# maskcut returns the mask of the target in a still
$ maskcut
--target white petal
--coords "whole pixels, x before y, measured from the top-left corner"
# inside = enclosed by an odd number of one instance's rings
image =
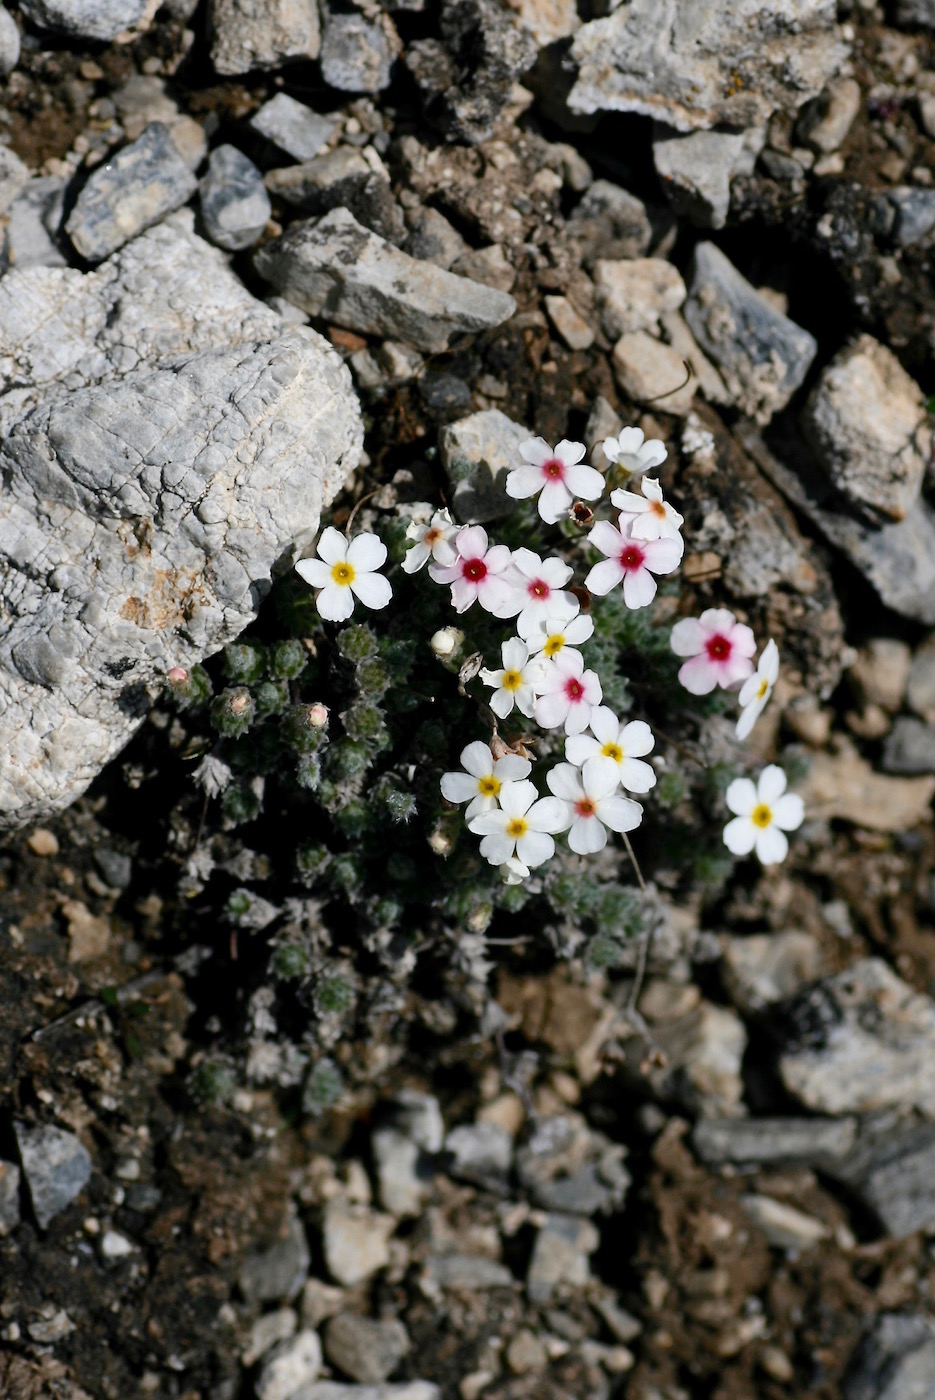
[[[320,616],[327,621],[344,621],[352,615],[354,608],[354,599],[350,587],[333,585],[323,588],[316,598],[316,606]]]
[[[776,765],[769,765],[761,772],[757,786],[758,797],[761,802],[771,806],[778,800],[785,791],[787,786],[786,776],[782,769]]]
[[[579,614],[570,620],[564,628],[564,634],[566,645],[577,646],[581,644],[592,636],[594,631],[594,624],[592,618],[583,614]],[[551,621],[548,626],[548,633],[563,631],[561,628],[552,628]]]
[[[571,703],[565,721],[565,735],[573,735],[581,733],[587,728],[590,717],[591,707],[587,702],[580,701]]]
[[[541,491],[538,502],[538,510],[541,518],[547,523],[557,523],[567,512],[572,503],[572,495],[562,481],[556,480],[549,480]]]
[[[652,602],[656,594],[657,588],[656,582],[649,570],[645,566],[635,570],[629,570],[625,573],[623,585],[624,600],[627,606],[634,610],[647,605]]]
[[[471,774],[478,778],[489,776],[494,770],[494,761],[489,745],[481,741],[473,741],[462,750],[460,758],[463,767]]]
[[[498,689],[489,700],[490,709],[501,719],[507,718],[514,708],[514,693]]]
[[[574,495],[585,500],[598,500],[603,492],[605,483],[604,478],[595,468],[583,465],[568,467],[565,478],[566,485]]]
[[[518,858],[530,868],[540,865],[550,858],[554,853],[554,841],[551,835],[543,832],[531,830],[516,841],[516,853]]]
[[[493,768],[493,772],[500,782],[512,782],[519,781],[527,777],[531,771],[532,766],[530,762],[518,755],[508,754],[496,761]]]
[[[599,705],[592,710],[590,725],[591,730],[601,744],[616,743],[620,732],[620,726],[617,716],[607,706]]]
[[[569,703],[567,698],[562,691],[558,690],[540,696],[535,705],[535,720],[543,729],[550,729],[555,728],[563,724],[568,713]]]
[[[670,636],[670,647],[677,656],[693,657],[704,650],[707,634],[707,630],[697,618],[683,618],[673,626]]]
[[[503,784],[500,793],[500,805],[509,818],[524,815],[536,800],[538,795],[534,784],[527,780],[522,780]]]
[[[403,571],[410,575],[417,572],[427,561],[431,556],[431,551],[425,543],[418,543],[408,550],[401,564]]]
[[[440,783],[441,792],[448,801],[458,804],[465,801],[469,801],[478,795],[478,781],[471,774],[452,772],[443,773]]]
[[[779,665],[779,655],[778,648],[771,638],[764,649],[759,661],[758,669],[773,685],[778,677]]]
[[[785,831],[794,831],[803,823],[805,810],[803,799],[796,794],[787,794],[779,798],[773,805],[772,810],[774,824],[779,828]]]
[[[374,573],[363,573],[355,576],[350,586],[355,594],[366,607],[373,609],[379,609],[388,605],[392,597],[392,589],[388,580],[382,575]]]
[[[355,537],[348,547],[347,560],[355,569],[364,572],[372,572],[380,568],[385,563],[387,555],[386,547],[376,534],[364,532]]]
[[[473,820],[480,815],[496,808],[496,799],[491,796],[477,794],[464,810],[464,817],[469,829],[473,830]]]
[[[750,676],[744,683],[738,695],[738,702],[741,707],[744,708],[757,698],[763,678],[758,672]]]
[[[512,551],[512,561],[514,565],[525,578],[534,579],[541,572],[542,564],[541,557],[530,550],[521,547]]]
[[[598,803],[608,797],[617,789],[619,782],[619,768],[613,761],[609,764],[602,756],[587,760],[581,772],[581,780],[583,788],[588,797]]]
[[[499,835],[504,833],[510,816],[498,808],[490,808],[470,819],[467,824],[470,830],[476,834],[485,835]]]
[[[756,842],[758,829],[747,817],[738,816],[726,825],[723,834],[723,842],[734,855],[745,856],[751,852]]]
[[[735,730],[737,738],[742,741],[748,737],[764,707],[768,696],[764,696],[762,700],[756,697],[743,708],[737,721]],[[750,679],[756,680],[758,678],[754,677]]]
[[[749,778],[737,778],[728,786],[725,796],[726,804],[729,810],[742,817],[749,818],[759,801],[756,786]]]
[[[331,565],[345,560],[348,547],[346,537],[333,527],[328,526],[323,530],[317,542],[316,548],[319,559]]]
[[[309,584],[315,588],[324,588],[331,582],[332,577],[330,565],[318,559],[307,559],[298,561],[295,566],[296,572]]]
[[[585,455],[586,449],[585,444],[562,439],[556,444],[553,455],[567,467],[571,467],[580,462]]]
[[[505,490],[507,495],[514,499],[524,499],[534,495],[543,487],[544,479],[541,469],[535,466],[527,466],[514,469],[509,472],[505,481]]]
[[[634,830],[642,822],[643,810],[642,805],[623,796],[608,796],[599,803],[598,814],[600,820],[617,833]]]
[[[645,547],[646,567],[655,574],[667,574],[672,572],[678,567],[685,549],[680,537],[678,539],[662,538],[647,543]]]
[[[568,833],[568,843],[571,849],[580,854],[590,854],[595,853],[603,849],[607,842],[607,834],[605,828],[597,818],[593,816],[577,818]]]
[[[519,637],[513,637],[504,642],[501,647],[501,653],[504,668],[513,670],[522,671],[530,657],[526,645]]]
[[[482,557],[486,555],[488,547],[488,538],[487,533],[480,525],[462,527],[455,538],[455,545],[462,558],[468,559]]]
[[[611,502],[623,515],[634,516],[641,515],[649,511],[649,502],[633,492],[618,489],[611,493]]]
[[[756,853],[759,860],[765,865],[776,864],[781,862],[785,859],[788,852],[788,840],[782,831],[774,825],[759,830],[756,840]]]
[[[539,468],[554,455],[552,447],[541,437],[535,437],[526,440],[519,445],[518,450],[521,458]]]
[[[626,757],[620,768],[620,779],[622,786],[630,791],[638,793],[647,793],[656,783],[656,774],[651,765],[639,759]]]
[[[650,726],[644,721],[636,720],[626,724],[620,734],[620,742],[627,757],[640,757],[651,752],[654,747],[655,741]]]
[[[597,740],[589,735],[582,734],[567,738],[565,742],[565,756],[569,763],[579,767],[596,755],[600,755],[600,746]],[[593,726],[593,718],[595,711],[592,710],[591,722]]]
[[[504,834],[487,834],[480,844],[480,853],[491,865],[498,866],[502,865],[512,857],[515,846],[514,840]]]
[[[644,476],[640,483],[643,496],[650,500],[661,503],[663,500],[663,494],[662,489],[658,480]]]
[[[568,804],[557,797],[552,796],[539,799],[528,811],[527,818],[532,829],[553,833],[566,829],[570,819]]]
[[[598,596],[606,596],[619,584],[625,573],[623,568],[616,559],[605,559],[592,567],[585,580],[585,587],[591,592]]]
[[[637,454],[644,443],[644,434],[641,429],[634,427],[625,427],[620,432],[617,438],[618,450],[619,454]]]
[[[579,769],[571,763],[561,763],[549,770],[546,776],[547,784],[550,790],[556,797],[572,802],[579,800],[584,796],[584,789],[582,785]]]

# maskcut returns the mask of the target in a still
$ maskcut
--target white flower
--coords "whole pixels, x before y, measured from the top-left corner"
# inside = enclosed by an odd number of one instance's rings
[[[541,518],[548,523],[555,523],[568,511],[575,499],[597,500],[604,490],[604,478],[597,470],[581,463],[586,451],[584,444],[562,440],[553,448],[539,436],[521,443],[518,450],[526,465],[513,469],[508,473],[505,484],[506,493],[514,499],[523,499],[540,493],[537,505]]]
[[[350,542],[336,529],[329,526],[322,533],[317,544],[318,559],[299,560],[294,568],[311,587],[320,589],[315,601],[320,616],[327,621],[344,621],[353,614],[355,597],[369,609],[384,608],[391,600],[392,590],[388,581],[376,572],[386,561],[386,547],[374,533],[361,533]]]
[[[559,764],[547,773],[547,785],[566,808],[565,826],[569,827],[568,842],[571,849],[580,854],[594,853],[603,849],[607,841],[607,828],[619,832],[634,830],[641,822],[643,810],[639,803],[615,794],[618,774],[609,772],[591,759],[582,770],[569,763]]]
[[[447,772],[442,775],[440,786],[444,798],[453,803],[470,802],[464,813],[466,820],[496,808],[503,784],[525,779],[531,771],[531,763],[517,755],[509,754],[495,760],[489,745],[478,740],[467,745],[460,756],[464,772]]]
[[[678,567],[683,551],[681,537],[674,539],[639,540],[632,537],[626,517],[621,517],[616,527],[608,521],[599,521],[586,537],[599,551],[609,557],[592,566],[584,585],[593,593],[603,597],[622,581],[624,600],[628,608],[635,609],[649,604],[655,596],[657,587],[654,575],[671,573]]]
[[[498,717],[505,718],[511,713],[515,704],[521,713],[529,717],[533,716],[537,687],[543,676],[544,667],[540,657],[530,660],[528,648],[520,638],[512,637],[501,645],[503,668],[498,670],[482,669],[479,674],[483,683],[494,688],[494,693],[490,699],[490,707]]]
[[[662,538],[679,539],[683,518],[669,503],[664,502],[662,490],[657,480],[644,476],[639,482],[643,495],[620,489],[611,492],[611,501],[630,522],[630,534],[634,539],[651,540]]]
[[[602,695],[601,683],[596,673],[585,669],[581,652],[562,650],[549,664],[538,684],[539,696],[535,704],[535,719],[540,726],[547,729],[563,726],[567,735],[581,733],[588,726],[593,708],[601,703]]]
[[[513,856],[499,866],[499,873],[505,885],[517,885],[523,882],[530,874],[529,867]]]
[[[779,664],[779,654],[775,642],[770,638],[759,659],[756,672],[746,680],[739,694],[739,702],[743,710],[736,724],[736,736],[742,740],[749,735],[756,721],[768,702],[778,676]]]
[[[487,533],[480,525],[461,528],[453,539],[456,553],[451,564],[430,564],[429,573],[434,581],[451,585],[452,605],[458,613],[464,613],[477,600],[485,610],[500,618],[515,616],[522,605],[509,548],[503,545],[489,546]]]
[[[632,427],[622,429],[618,437],[605,439],[602,445],[603,451],[608,461],[634,477],[640,476],[648,470],[661,465],[668,455],[663,442],[657,439],[645,441],[642,430]]]
[[[563,650],[578,647],[593,635],[594,625],[591,617],[580,614],[567,618],[553,616],[526,624],[520,614],[517,629],[528,647],[531,654],[540,653],[548,659],[553,659]]]
[[[480,853],[493,865],[502,866],[515,856],[525,866],[530,868],[540,865],[555,853],[552,833],[562,830],[567,823],[565,806],[554,797],[539,799],[535,786],[529,781],[505,783],[500,792],[500,808],[482,813],[469,821],[469,830],[484,837],[480,844]]]
[[[431,558],[443,565],[450,565],[455,561],[456,552],[451,541],[460,528],[453,522],[446,508],[433,513],[430,522],[411,521],[405,535],[416,542],[407,552],[401,566],[406,573],[415,573]]]
[[[785,859],[789,844],[783,832],[796,830],[804,819],[804,805],[800,796],[785,793],[787,782],[784,772],[777,765],[768,765],[762,772],[756,785],[750,779],[742,778],[734,780],[727,789],[726,802],[729,809],[738,815],[724,828],[723,841],[733,854],[743,857],[755,849],[757,857],[764,865],[778,863]]]
[[[552,616],[573,616],[578,610],[579,604],[572,594],[563,589],[573,575],[573,569],[559,558],[554,557],[543,560],[531,550],[519,548],[513,551],[512,560],[523,602],[517,621],[517,630],[528,628],[537,620]]]
[[[566,739],[565,752],[569,762],[579,767],[590,762],[631,792],[646,793],[656,784],[656,774],[650,764],[641,761],[641,756],[650,753],[654,746],[654,737],[648,724],[643,721],[632,721],[623,725],[608,707],[598,706],[592,710],[589,727],[592,733],[573,736]]]

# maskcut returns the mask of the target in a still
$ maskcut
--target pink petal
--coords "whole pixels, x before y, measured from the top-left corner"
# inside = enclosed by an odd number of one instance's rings
[[[589,591],[598,596],[604,596],[611,592],[623,579],[625,571],[616,559],[605,559],[592,567],[585,580],[585,586]]]
[[[514,499],[522,499],[535,495],[543,485],[543,474],[539,467],[529,466],[514,469],[508,473],[505,482],[505,488],[507,495]]]
[[[701,695],[710,693],[718,683],[719,669],[710,660],[704,652],[683,663],[678,673],[679,682],[692,694]]]
[[[625,603],[629,608],[634,609],[648,605],[656,595],[657,587],[655,580],[647,567],[644,566],[636,570],[628,570],[624,576],[623,590]]]
[[[675,624],[670,635],[670,645],[673,652],[680,656],[694,656],[703,651],[708,631],[697,618],[684,618]]]

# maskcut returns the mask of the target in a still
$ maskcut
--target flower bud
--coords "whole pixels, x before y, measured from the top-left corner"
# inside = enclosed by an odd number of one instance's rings
[[[189,679],[189,673],[186,668],[179,666],[175,666],[170,669],[167,674],[167,680],[172,686],[184,685]]]
[[[454,847],[454,841],[450,832],[440,826],[432,831],[428,838],[428,843],[432,851],[437,855],[443,857],[449,857]]]
[[[442,659],[450,657],[459,649],[464,640],[464,634],[458,628],[448,626],[435,632],[430,640],[430,648],[436,656]]]
[[[329,717],[329,710],[322,702],[317,702],[308,707],[307,714],[307,722],[312,728],[319,729],[323,728],[327,725]]]

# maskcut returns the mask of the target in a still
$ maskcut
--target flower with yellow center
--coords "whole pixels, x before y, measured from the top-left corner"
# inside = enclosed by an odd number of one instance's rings
[[[751,732],[756,722],[769,700],[778,677],[779,663],[779,654],[775,642],[770,638],[759,659],[756,672],[747,679],[739,693],[739,702],[741,706],[741,713],[736,726],[737,737],[744,740]]]
[[[344,621],[353,614],[356,599],[366,607],[376,610],[385,607],[393,595],[388,581],[376,571],[386,562],[386,548],[375,534],[363,532],[350,541],[333,527],[327,527],[321,534],[317,546],[318,558],[298,561],[296,570],[304,580],[319,591],[315,601],[320,616],[329,621]]]
[[[664,501],[662,490],[657,480],[643,476],[639,483],[643,494],[618,489],[611,493],[611,502],[620,509],[623,516],[629,521],[632,538],[649,541],[664,538],[680,539],[680,529],[684,518],[668,503]]]
[[[734,855],[743,856],[755,851],[757,857],[765,866],[783,861],[788,851],[788,842],[785,832],[796,830],[804,819],[804,804],[799,796],[786,793],[787,780],[783,771],[777,765],[768,765],[762,772],[756,784],[745,778],[736,779],[727,789],[726,804],[736,816],[724,829],[723,838],[725,844]]]
[[[523,619],[521,614],[517,621],[517,630],[525,642],[531,655],[538,655],[547,660],[553,660],[567,649],[575,649],[593,635],[594,625],[590,617],[580,613],[567,617],[551,615],[540,619]]]
[[[643,721],[632,721],[623,725],[608,707],[598,706],[592,710],[589,725],[590,732],[566,739],[565,752],[568,761],[578,767],[588,763],[594,764],[629,791],[637,793],[646,793],[656,784],[656,774],[650,764],[642,761],[642,756],[650,753],[654,746],[654,737],[648,724]]]
[[[545,667],[539,658],[530,659],[529,651],[525,643],[517,636],[503,643],[501,648],[502,668],[497,670],[483,669],[479,673],[482,681],[493,688],[494,692],[490,699],[490,707],[499,718],[506,718],[515,707],[527,717],[532,716],[539,683]]]
[[[500,791],[500,807],[478,815],[469,821],[470,830],[482,836],[480,852],[491,864],[502,868],[514,859],[529,868],[540,865],[554,853],[553,834],[567,826],[565,805],[553,797],[539,799],[535,786],[530,781],[506,782]]]
[[[447,800],[454,803],[468,802],[464,817],[469,821],[475,816],[496,808],[503,784],[525,779],[532,769],[529,761],[511,753],[495,760],[489,744],[476,741],[465,747],[461,754],[462,772],[446,772],[441,779],[441,792]]]

